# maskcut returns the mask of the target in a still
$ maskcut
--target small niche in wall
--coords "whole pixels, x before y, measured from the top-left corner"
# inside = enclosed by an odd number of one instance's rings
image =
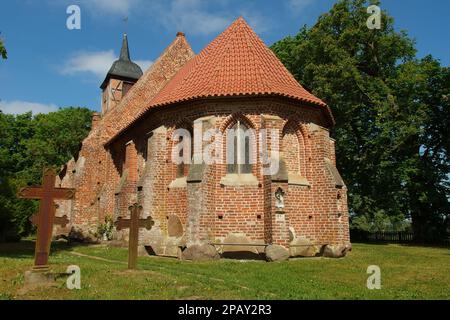
[[[311,220],[313,217],[312,215],[309,215],[308,218],[309,219]]]
[[[142,185],[141,187],[140,185],[137,189],[138,191],[142,191],[143,189]]]
[[[262,219],[262,215],[257,215],[257,219],[260,220]]]
[[[218,215],[218,218],[219,220],[223,220],[224,216],[222,215]]]

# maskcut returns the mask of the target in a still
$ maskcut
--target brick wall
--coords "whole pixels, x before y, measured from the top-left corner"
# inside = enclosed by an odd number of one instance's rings
[[[78,157],[67,164],[67,168],[74,167],[73,172],[69,170],[63,170],[64,174],[61,178],[65,186],[76,188],[77,192],[73,203],[69,206],[61,206],[57,213],[59,215],[67,215],[72,219],[69,227],[74,236],[89,237],[95,232],[99,223],[103,221],[105,215],[116,216],[123,210],[118,207],[125,208],[129,191],[123,191],[121,196],[116,194],[122,189],[121,183],[125,183],[123,175],[126,172],[123,167],[125,147],[122,145],[106,150],[104,144],[131,119],[142,110],[160,90],[186,62],[195,55],[183,36],[178,36],[173,42],[144,74],[141,78],[130,90],[125,97],[115,97],[121,101],[114,105],[114,108],[105,109],[100,120],[96,113],[93,120],[94,125],[88,137],[84,140]],[[136,168],[142,168],[142,154],[138,154]],[[144,136],[139,135],[135,142],[137,150],[142,148],[138,141]],[[116,80],[112,78],[111,85],[117,85]],[[132,177],[140,174],[132,171]]]
[[[251,99],[225,99],[221,101],[213,100],[176,106],[159,110],[145,118],[111,148],[122,150],[126,140],[133,136],[137,139],[140,133],[155,130],[148,141],[147,151],[137,150],[138,154],[147,154],[142,170],[145,174],[140,177],[141,193],[140,201],[144,204],[144,215],[151,215],[157,222],[153,230],[142,237],[142,242],[157,248],[156,252],[166,252],[164,246],[168,243],[167,220],[170,215],[177,215],[182,223],[186,238],[179,238],[177,243],[203,241],[217,242],[224,241],[231,234],[238,234],[247,238],[250,244],[267,243],[276,243],[288,246],[290,241],[289,229],[294,230],[296,236],[306,238],[317,244],[345,244],[349,242],[346,188],[337,188],[332,175],[325,165],[325,158],[335,161],[334,141],[330,139],[328,130],[322,127],[326,123],[320,110],[292,103],[287,100],[255,98]],[[224,132],[239,119],[255,129],[279,129],[281,141],[288,136],[289,142],[282,143],[281,155],[294,154],[286,157],[288,178],[284,181],[273,181],[272,177],[262,175],[260,161],[253,166],[252,173],[258,183],[252,185],[234,186],[223,184],[223,177],[227,175],[226,164],[217,164],[204,167],[199,180],[186,182],[170,187],[177,178],[177,166],[171,162],[172,133],[182,121],[192,123],[198,119],[207,117],[212,127]],[[285,192],[285,203],[284,214],[279,214],[274,195],[279,187]]]
[[[337,188],[333,176],[325,166],[325,158],[335,164],[334,141],[330,139],[328,130],[322,127],[326,123],[321,110],[280,99],[258,98],[232,98],[185,104],[159,110],[147,116],[130,131],[128,135],[105,150],[100,129],[104,126],[105,118],[97,124],[97,128],[84,142],[78,159],[68,163],[66,172],[60,183],[64,186],[77,188],[76,200],[66,204],[58,210],[59,216],[67,212],[72,224],[86,234],[93,231],[106,215],[127,216],[127,206],[137,200],[144,206],[144,216],[152,215],[156,226],[150,231],[141,231],[141,243],[150,245],[157,254],[176,255],[176,246],[187,241],[191,243],[201,241],[217,242],[226,241],[231,234],[237,234],[247,239],[249,244],[276,243],[288,246],[290,240],[289,229],[294,230],[297,237],[304,237],[316,244],[345,244],[349,242],[346,188]],[[223,132],[239,120],[258,131],[262,129],[279,129],[281,145],[281,157],[286,163],[287,181],[274,181],[273,177],[261,175],[261,158],[252,167],[252,174],[257,181],[251,185],[238,186],[223,184],[223,177],[227,175],[226,163],[204,166],[198,179],[189,180],[189,174],[182,183],[173,184],[177,179],[177,166],[171,162],[171,150],[174,143],[172,133],[182,122],[193,124],[199,118],[203,118],[204,129],[214,128]],[[177,216],[181,222],[185,237],[168,237],[168,223],[169,216]],[[275,193],[279,187],[285,192],[285,206],[283,215],[275,205]],[[127,233],[119,233],[119,238],[127,239]],[[273,143],[268,135],[269,149]],[[256,140],[256,146],[262,141]]]

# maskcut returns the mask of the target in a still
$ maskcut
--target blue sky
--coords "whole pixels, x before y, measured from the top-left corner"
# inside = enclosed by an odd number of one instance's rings
[[[97,111],[100,107],[100,85],[112,62],[119,53],[122,34],[125,30],[129,36],[132,59],[145,67],[151,64],[175,37],[177,31],[184,31],[190,44],[197,53],[239,16],[243,16],[268,45],[288,35],[294,35],[303,24],[312,25],[320,15],[330,9],[336,0],[125,0],[12,0],[3,2],[0,6],[0,36],[5,42],[9,56],[8,60],[0,60],[0,109],[7,113],[18,113],[30,110],[37,112],[48,112],[64,106],[85,106]],[[396,29],[406,29],[411,37],[416,39],[420,57],[431,53],[445,65],[450,66],[450,0],[383,0],[382,5],[396,20]],[[81,7],[81,30],[68,30],[66,26],[67,15],[66,10],[71,3]],[[127,27],[122,20],[124,15],[130,17]]]

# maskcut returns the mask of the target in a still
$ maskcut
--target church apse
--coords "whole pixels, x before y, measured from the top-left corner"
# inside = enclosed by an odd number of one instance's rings
[[[129,56],[127,37],[123,42],[120,58],[111,69],[102,85],[103,95],[102,116],[80,152],[86,159],[85,167],[86,177],[79,185],[80,199],[75,200],[72,216],[88,220],[91,227],[95,225],[95,218],[113,214],[115,218],[126,215],[128,206],[135,202],[143,207],[143,217],[151,217],[155,223],[151,230],[141,230],[139,239],[141,247],[154,254],[190,259],[194,256],[214,258],[218,255],[230,257],[249,252],[252,257],[271,256],[274,249],[284,257],[310,257],[332,251],[336,257],[343,256],[350,248],[346,186],[340,177],[335,159],[334,141],[330,139],[329,130],[334,126],[334,119],[328,106],[301,86],[243,19],[239,18],[199,54],[194,56],[182,32],[145,74],[134,68]],[[222,162],[206,162],[202,157],[203,148],[216,139],[222,140]],[[175,147],[186,142],[175,134],[178,130],[183,130],[195,139],[199,134],[199,141],[180,151]],[[93,200],[97,183],[101,188],[101,200],[104,205],[99,207],[86,203],[85,197]],[[191,161],[187,163],[174,163],[174,155]],[[117,238],[127,241],[126,233],[117,232]],[[261,153],[261,146],[267,147],[268,156]],[[129,81],[133,87],[127,89],[122,86]],[[266,170],[276,164],[277,171]],[[135,73],[121,73],[125,68]],[[96,157],[102,157],[100,166]]]

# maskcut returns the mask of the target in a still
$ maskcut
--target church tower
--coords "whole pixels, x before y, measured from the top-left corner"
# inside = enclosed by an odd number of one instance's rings
[[[124,34],[119,60],[115,61],[107,74],[105,79],[100,87],[102,90],[102,116],[117,106],[130,89],[139,79],[143,74],[141,68],[135,63],[131,61],[130,56],[127,35]]]

